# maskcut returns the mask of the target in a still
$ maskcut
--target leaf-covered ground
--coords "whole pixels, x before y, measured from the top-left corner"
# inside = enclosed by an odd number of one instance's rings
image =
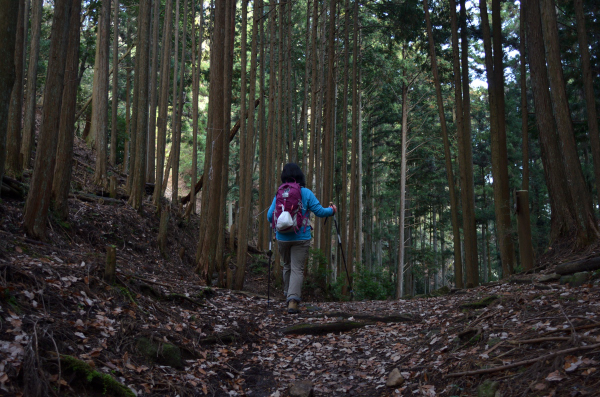
[[[0,203],[0,395],[13,396],[71,395],[204,396],[286,396],[297,382],[310,381],[316,396],[354,395],[359,396],[474,396],[486,388],[503,396],[593,396],[600,390],[600,284],[593,277],[575,289],[547,277],[555,264],[551,259],[544,262],[542,272],[468,290],[453,291],[443,296],[396,301],[334,302],[303,302],[300,315],[288,315],[279,296],[267,303],[264,275],[246,280],[253,291],[238,292],[206,287],[193,270],[196,223],[171,218],[168,259],[161,258],[156,247],[158,220],[148,203],[140,215],[126,205],[82,201],[74,196],[68,224],[51,219],[48,243],[29,240],[20,229],[22,202],[8,200]],[[117,280],[110,284],[103,280],[105,247],[109,244],[117,246]],[[403,378],[393,388],[385,385],[395,367]],[[81,160],[75,179],[85,181],[85,160]]]

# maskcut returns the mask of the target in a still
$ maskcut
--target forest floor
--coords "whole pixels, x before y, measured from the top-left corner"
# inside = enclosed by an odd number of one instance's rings
[[[419,396],[593,396],[600,388],[600,284],[591,277],[580,286],[561,285],[553,274],[554,266],[574,257],[559,249],[539,260],[537,272],[471,289],[446,291],[437,295],[398,301],[302,302],[300,315],[287,315],[280,291],[271,291],[274,297],[266,301],[266,257],[254,254],[245,292],[207,287],[193,269],[198,221],[170,217],[167,259],[159,254],[156,242],[159,221],[149,201],[139,214],[124,202],[84,201],[90,197],[76,193],[70,201],[70,221],[63,223],[51,217],[48,241],[40,242],[27,238],[21,229],[23,201],[8,198],[0,202],[0,396],[76,395],[81,396],[275,396],[302,395],[298,390],[309,381],[315,396]],[[74,188],[99,195],[90,185],[92,160],[82,147],[76,153]],[[103,280],[106,245],[117,247],[117,279],[109,284]],[[395,385],[386,385],[394,368],[400,377]],[[584,256],[598,256],[598,250],[589,250]]]

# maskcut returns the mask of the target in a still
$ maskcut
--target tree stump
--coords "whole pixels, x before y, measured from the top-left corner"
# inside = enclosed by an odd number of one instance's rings
[[[160,219],[159,232],[157,241],[161,255],[166,258],[167,255],[166,252],[167,235],[169,216],[169,212],[166,206],[161,207],[161,215]]]
[[[109,197],[113,199],[115,199],[117,195],[116,188],[117,190],[117,179],[115,175],[114,175],[110,177],[109,193]]]

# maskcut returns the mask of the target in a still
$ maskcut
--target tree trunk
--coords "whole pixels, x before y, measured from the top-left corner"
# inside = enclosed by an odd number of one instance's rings
[[[102,4],[101,13],[99,18],[97,40],[97,57],[95,61],[92,109],[92,120],[91,137],[95,140],[96,156],[94,179],[95,184],[103,186],[107,186],[107,154],[108,144],[107,140],[108,136],[108,89],[109,83],[108,79],[109,61],[110,12],[110,1],[104,1]]]
[[[190,194],[190,213],[195,213],[196,209],[196,192],[194,182],[197,177],[197,150],[198,122],[198,109],[200,69],[202,58],[202,49],[203,27],[204,18],[203,1],[200,2],[200,32],[199,39],[196,38],[195,7],[195,1],[193,1],[192,6],[193,11],[192,24],[192,63],[193,85],[192,113],[193,125],[193,138],[191,179],[192,183]],[[196,61],[196,51],[198,52]]]
[[[72,3],[80,0],[56,0],[54,8],[46,83],[44,94],[44,103],[38,148],[36,152],[34,171],[32,177],[24,211],[24,228],[30,236],[41,239],[46,239],[46,228],[55,164],[64,80],[70,18]]]
[[[359,246],[357,242],[356,233],[358,229],[357,224],[358,215],[360,211],[358,195],[358,163],[357,165],[359,140],[358,127],[359,117],[358,84],[358,53],[359,49],[358,44],[358,1],[355,0],[353,10],[353,41],[352,64],[352,85],[351,89],[352,95],[352,140],[351,155],[350,190],[350,202],[348,218],[349,219],[348,240],[348,244],[347,255],[352,271],[358,255],[355,252],[355,247]]]
[[[159,207],[163,189],[164,177],[163,172],[164,168],[166,145],[166,135],[167,123],[168,103],[171,51],[170,47],[171,43],[171,35],[173,7],[172,0],[166,0],[163,33],[161,65],[160,96],[158,122],[157,149],[156,180],[153,199],[155,206]]]
[[[136,71],[138,75],[137,81],[138,89],[134,91],[134,103],[137,95],[137,107],[136,114],[137,118],[136,129],[131,133],[136,135],[136,145],[131,147],[135,152],[135,161],[132,165],[133,174],[129,204],[138,211],[142,211],[142,200],[145,194],[145,187],[146,179],[145,175],[146,167],[146,153],[147,137],[149,102],[148,82],[149,78],[149,52],[151,9],[151,0],[140,0],[138,23],[138,42],[136,60],[137,66]]]
[[[224,134],[207,134],[206,151],[211,152],[211,156],[205,156],[205,175],[210,170],[212,178],[207,178],[202,194],[202,205],[201,210],[202,228],[201,239],[199,240],[197,269],[209,284],[211,280],[213,267],[217,256],[216,247],[220,226],[218,222],[221,215],[221,194],[222,174],[226,165],[224,166],[223,140],[225,139]],[[221,131],[225,128],[223,111],[225,80],[224,72],[225,52],[226,9],[228,1],[216,1],[215,6],[213,41],[211,47],[209,97],[209,110],[210,116],[207,130]]]
[[[171,148],[169,158],[165,172],[165,180],[163,186],[163,195],[167,186],[169,175],[169,169],[171,166],[172,177],[171,183],[172,195],[172,205],[176,205],[177,201],[177,195],[178,190],[175,181],[175,173],[179,171],[176,167],[172,167],[174,161],[177,157],[177,152],[179,147],[178,132],[177,134],[178,123],[179,97],[177,89],[178,85],[177,84],[178,79],[177,76],[179,62],[178,61],[179,51],[178,53],[179,39],[179,24],[180,0],[176,0],[175,13],[175,23],[174,27],[175,31],[174,48],[174,61],[173,84],[173,92],[171,126]],[[182,80],[180,84],[184,84]]]
[[[569,192],[575,205],[573,215],[576,227],[577,239],[576,246],[583,248],[588,246],[597,241],[600,237],[593,210],[590,194],[585,182],[579,159],[567,96],[561,61],[555,6],[554,0],[539,0],[541,13],[544,42],[547,54],[548,73],[550,84],[550,91],[559,137],[561,142],[562,152],[567,176],[569,180]]]
[[[594,171],[596,186],[600,185],[600,138],[598,124],[596,104],[594,89],[592,72],[590,64],[590,55],[586,30],[586,26],[582,0],[574,0],[575,13],[577,25],[577,34],[581,59],[582,74],[584,95],[585,96],[589,134],[594,163]],[[597,193],[600,195],[600,188]]]
[[[6,132],[6,163],[5,167],[8,174],[17,177],[21,176],[22,166],[20,159],[21,135],[21,128],[23,97],[24,73],[24,67],[25,41],[24,14],[29,14],[24,0],[18,0],[18,18],[16,28],[16,35],[14,57],[15,78],[12,89],[10,100],[10,105],[8,115],[8,124]],[[4,151],[0,143],[0,182],[3,174],[2,159]]]
[[[79,57],[81,16],[81,0],[74,0],[72,7],[69,28],[68,47],[65,68],[65,76],[59,125],[58,140],[58,145],[56,153],[56,166],[54,172],[52,187],[52,197],[54,212],[61,219],[66,220],[68,216],[68,197],[71,183],[73,148],[75,129],[75,116],[77,93],[79,82],[77,78]]]
[[[129,155],[130,151],[131,131],[130,124],[131,126],[131,57],[132,56],[128,55],[128,60],[126,70],[126,129],[125,133],[126,135],[124,145],[124,152],[123,165],[122,170],[126,173],[129,169]],[[127,41],[129,44],[130,38],[130,25],[128,20],[127,22],[126,34],[127,36]]]
[[[454,254],[455,280],[457,288],[463,288],[462,260],[460,238],[460,232],[458,222],[458,204],[455,189],[454,179],[451,160],[450,145],[448,137],[447,129],[444,111],[440,80],[438,75],[437,60],[429,15],[428,1],[424,0],[424,7],[429,43],[429,47],[437,99],[438,109],[441,125],[444,148],[446,171],[449,188],[451,209],[451,215],[453,232]]]
[[[158,65],[159,31],[160,11],[161,1],[155,0],[153,3],[154,14],[152,32],[152,60],[150,82],[150,111],[148,137],[148,145],[146,167],[146,172],[147,182],[152,183],[156,181],[155,175],[157,171],[155,167],[156,153],[156,141],[157,103],[158,91],[157,87],[158,83]]]
[[[400,182],[400,191],[399,226],[399,237],[398,246],[399,252],[398,256],[397,271],[396,299],[401,299],[404,295],[404,271],[405,249],[404,241],[406,201],[407,158],[406,160],[408,141],[408,110],[409,106],[408,99],[408,85],[404,82],[402,89],[402,113],[401,136],[401,159]],[[404,79],[406,79],[406,69],[403,72]]]
[[[458,27],[455,0],[450,0],[451,26],[452,33],[454,84],[455,92],[457,134],[458,140],[458,150],[462,208],[463,212],[463,228],[465,247],[465,262],[467,287],[475,287],[479,285],[479,276],[477,246],[477,237],[475,219],[474,187],[473,180],[471,134],[465,125],[464,120],[470,119],[469,109],[463,110],[463,87],[460,68],[460,57],[458,37]],[[467,93],[469,89],[468,82],[465,86]]]
[[[24,168],[30,168],[32,154],[35,138],[36,104],[37,99],[36,95],[37,79],[41,27],[43,6],[43,0],[32,0],[31,20],[31,39],[26,91],[23,135],[23,139],[21,149],[21,163]]]
[[[267,139],[267,131],[265,127],[265,123],[263,109],[265,107],[261,107],[258,122],[258,136],[259,158],[259,185],[262,189],[259,189],[259,213],[269,208],[270,204],[269,200],[271,193],[267,183],[268,172],[267,171],[268,158]],[[255,23],[259,23],[260,35],[260,83],[260,90],[259,97],[264,99],[265,89],[265,50],[266,42],[264,38],[265,33],[263,21],[264,17],[263,1],[260,0],[253,5],[259,12],[258,16],[254,18]],[[262,250],[266,250],[268,245],[268,222],[264,213],[260,213],[258,221],[258,248]]]
[[[114,28],[113,47],[113,59],[112,92],[111,126],[111,137],[109,161],[112,166],[115,167],[117,162],[118,131],[117,128],[118,96],[118,71],[119,57],[118,53],[119,43],[119,0],[114,0],[114,9],[113,24]]]
[[[16,1],[0,1],[0,7],[3,11],[0,14],[0,26],[4,27],[0,33],[0,48],[3,49],[4,55],[0,64],[0,186],[4,174],[6,154],[6,145],[8,116],[12,93],[15,80],[15,49],[18,23],[17,19],[19,10],[23,5]]]
[[[184,99],[184,90],[183,88],[185,76],[185,62],[187,42],[187,34],[188,26],[187,22],[188,18],[188,0],[184,0],[184,7],[183,31],[182,44],[181,65],[180,74],[180,81],[177,119],[176,126],[177,124],[177,133],[176,138],[177,142],[175,146],[176,150],[174,154],[173,167],[173,176],[172,187],[173,185],[172,203],[177,206],[179,202],[178,196],[179,178],[179,171],[182,127],[182,119]]]

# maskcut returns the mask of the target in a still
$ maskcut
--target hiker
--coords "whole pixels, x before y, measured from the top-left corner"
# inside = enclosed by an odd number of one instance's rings
[[[303,267],[309,251],[311,238],[310,211],[320,218],[332,216],[336,213],[337,209],[333,203],[329,208],[324,208],[311,190],[305,187],[305,177],[298,165],[294,163],[289,163],[284,166],[281,176],[281,184],[266,216],[276,232],[276,238],[283,268],[284,293],[286,300],[288,313],[294,314],[299,312],[298,305],[301,300],[301,290],[303,279]]]

